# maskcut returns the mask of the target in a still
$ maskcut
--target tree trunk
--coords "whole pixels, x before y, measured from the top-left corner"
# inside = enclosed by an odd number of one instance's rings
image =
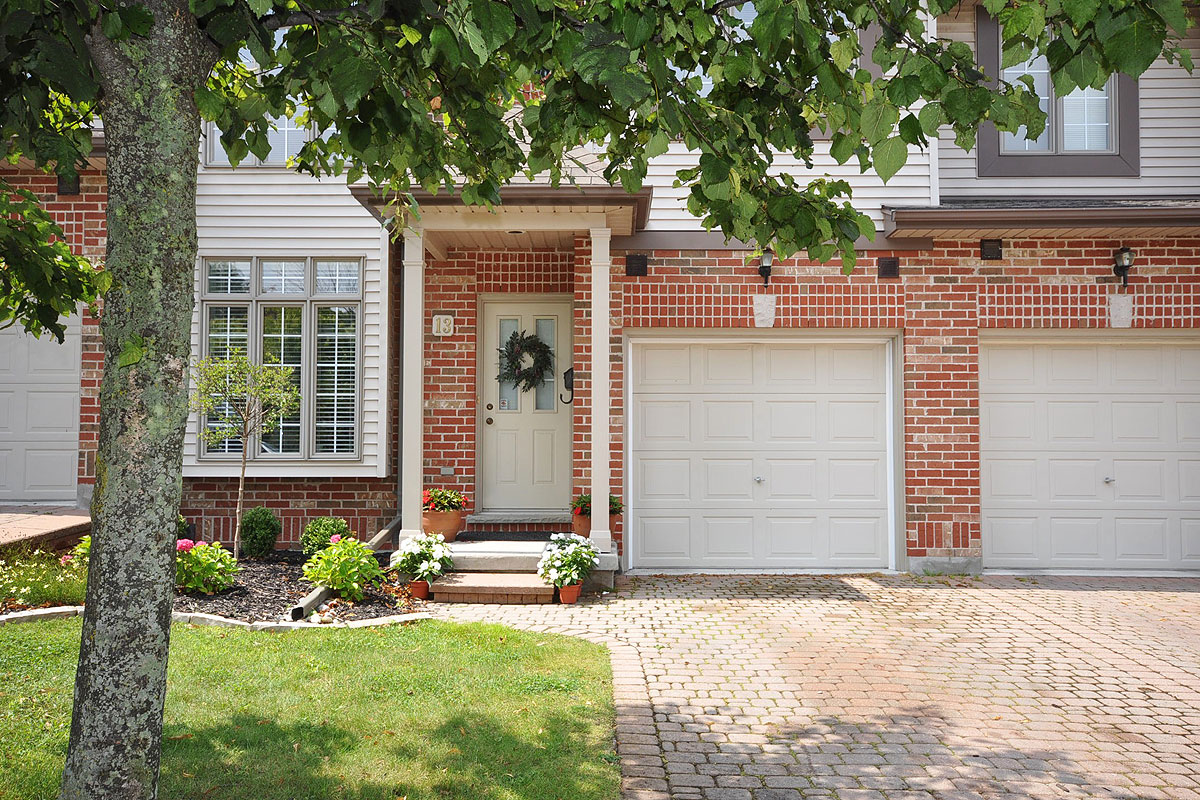
[[[60,798],[98,800],[155,798],[159,771],[171,607],[174,590],[175,523],[181,494],[181,458],[186,416],[194,273],[197,250],[195,202],[200,124],[193,93],[210,72],[216,53],[197,27],[185,0],[141,0],[155,18],[149,34],[110,42],[95,25],[87,39],[104,93],[102,111],[108,155],[108,238],[105,266],[115,280],[106,298],[101,326],[105,351],[96,482],[92,506],[92,546],[71,732]]]

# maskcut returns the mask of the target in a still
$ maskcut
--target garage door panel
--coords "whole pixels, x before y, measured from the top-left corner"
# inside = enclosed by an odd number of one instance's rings
[[[1181,540],[1181,555],[1184,562],[1191,562],[1200,565],[1200,517],[1196,518],[1189,518],[1181,520],[1180,532]]]
[[[674,387],[685,386],[692,382],[692,348],[686,345],[662,344],[641,346],[634,356],[634,377],[637,384],[645,390],[665,389],[669,391]]]
[[[877,568],[886,566],[888,524],[885,361],[883,345],[840,345],[780,342],[739,345],[690,344],[688,358],[696,367],[687,386],[633,385],[632,497],[634,567],[722,568],[818,568],[822,566]],[[637,345],[632,356],[635,363],[648,363]],[[870,391],[843,388],[870,385]],[[690,412],[688,426],[678,420]]]
[[[986,567],[1200,568],[1194,521],[1200,498],[1200,384],[1192,375],[1200,366],[1200,344],[988,345],[981,354],[981,418],[983,545]]]

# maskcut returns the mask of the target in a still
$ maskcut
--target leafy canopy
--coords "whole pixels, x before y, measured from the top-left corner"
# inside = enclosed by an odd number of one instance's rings
[[[849,184],[811,173],[783,174],[775,164],[775,153],[791,153],[810,166],[820,132],[838,163],[852,161],[888,180],[904,165],[913,147],[927,147],[941,125],[950,127],[959,145],[970,148],[982,121],[1037,137],[1046,122],[1028,83],[1006,83],[982,72],[967,44],[937,38],[930,20],[955,8],[952,0],[545,0],[189,0],[196,22],[220,50],[220,60],[195,100],[203,117],[216,122],[232,162],[267,154],[273,118],[296,117],[321,132],[294,160],[302,172],[364,178],[403,205],[413,189],[459,191],[465,203],[498,204],[501,185],[521,174],[558,184],[576,174],[581,159],[599,156],[605,178],[635,191],[645,180],[648,159],[680,145],[698,153],[698,163],[676,173],[692,212],[729,236],[824,260],[839,254],[852,266],[854,240],[875,235],[871,221],[851,208]],[[155,23],[143,6],[109,0],[0,0],[4,21],[0,52],[0,127],[10,159],[22,156],[69,174],[88,152],[87,121],[105,105],[85,37],[137,37]],[[1179,41],[1189,24],[1183,0],[983,0],[1002,27],[1004,65],[1019,63],[1035,50],[1047,54],[1058,92],[1102,84],[1114,71],[1138,75],[1160,54],[1192,67]],[[872,47],[862,31],[878,31]]]

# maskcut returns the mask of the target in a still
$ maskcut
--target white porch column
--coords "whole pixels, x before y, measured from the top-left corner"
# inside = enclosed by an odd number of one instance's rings
[[[409,228],[404,233],[402,288],[402,334],[400,452],[399,456],[401,540],[421,533],[421,500],[423,488],[423,437],[424,279],[424,231]]]
[[[612,552],[612,536],[609,519],[608,499],[610,492],[610,303],[610,228],[595,228],[590,230],[591,244],[591,470],[591,539],[601,552]]]

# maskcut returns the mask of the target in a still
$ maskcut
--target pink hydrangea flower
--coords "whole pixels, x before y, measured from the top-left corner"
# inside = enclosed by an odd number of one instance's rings
[[[60,559],[60,566],[67,566],[73,559],[72,555],[68,554],[64,554]]]
[[[341,541],[342,537],[341,535],[336,534],[332,535],[330,540],[331,544],[335,544]]]
[[[196,544],[193,540],[185,538],[177,540],[176,552],[183,552],[185,553],[191,551]]]

